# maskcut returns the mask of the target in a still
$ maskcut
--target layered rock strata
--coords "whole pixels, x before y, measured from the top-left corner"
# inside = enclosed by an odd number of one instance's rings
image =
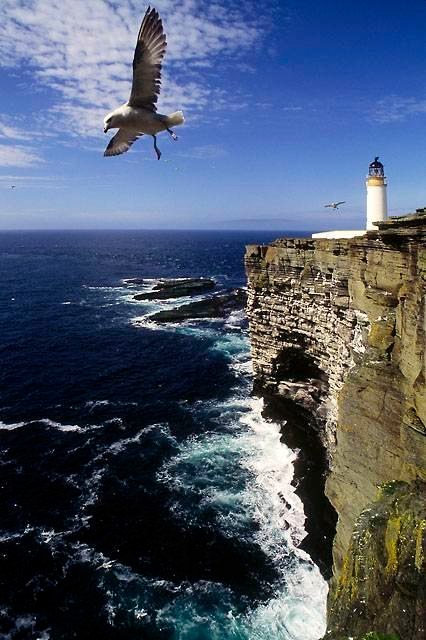
[[[248,278],[248,313],[256,388],[268,396],[279,397],[288,408],[288,414],[297,413],[303,417],[308,428],[316,432],[324,444],[327,456],[326,493],[338,515],[333,551],[334,561],[330,603],[339,588],[344,560],[349,550],[355,523],[363,510],[377,498],[377,486],[394,481],[416,482],[418,491],[426,479],[425,444],[426,427],[425,302],[426,272],[426,212],[419,211],[415,214],[380,223],[378,230],[354,239],[280,239],[267,246],[249,245],[246,252],[246,267]],[[413,628],[407,638],[418,637]]]

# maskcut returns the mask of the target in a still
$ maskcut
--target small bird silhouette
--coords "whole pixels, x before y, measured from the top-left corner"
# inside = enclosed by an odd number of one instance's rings
[[[333,202],[329,204],[323,206],[326,208],[329,207],[329,208],[338,209],[340,206],[341,205],[345,203],[347,201],[341,201],[337,202]]]
[[[11,185],[11,189],[15,189],[15,185]]]
[[[156,112],[156,105],[160,91],[161,79],[161,66],[167,44],[161,20],[157,11],[148,7],[142,22],[139,32],[133,60],[133,82],[129,101],[107,115],[104,120],[104,133],[113,128],[118,128],[116,135],[112,138],[105,151],[103,156],[114,156],[126,152],[135,141],[144,134],[152,135],[154,142],[154,148],[159,161],[161,153],[157,146],[156,134],[162,131],[168,131],[175,141],[177,137],[170,127],[183,124],[184,120],[182,111],[175,112],[167,116]]]

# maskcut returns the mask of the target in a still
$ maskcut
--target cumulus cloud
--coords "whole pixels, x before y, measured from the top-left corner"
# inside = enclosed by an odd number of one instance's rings
[[[74,129],[75,133],[95,136],[100,134],[102,119],[106,112],[126,100],[130,92],[131,82],[131,64],[137,32],[142,17],[140,1],[122,0],[113,3],[105,0],[2,0],[2,20],[0,24],[0,65],[23,70],[40,85],[53,90],[57,97],[51,111],[66,119],[68,127]],[[238,59],[246,51],[254,46],[261,36],[263,27],[254,3],[247,1],[241,8],[229,5],[225,0],[158,0],[155,5],[162,15],[168,40],[168,48],[165,61],[164,89],[159,104],[161,110],[181,108],[202,109],[210,102],[215,102],[216,88],[208,79],[208,71],[217,73],[227,59]]]
[[[421,99],[413,97],[404,97],[395,95],[391,95],[381,100],[377,103],[370,116],[373,121],[384,124],[404,121],[412,116],[426,113],[426,99]]]

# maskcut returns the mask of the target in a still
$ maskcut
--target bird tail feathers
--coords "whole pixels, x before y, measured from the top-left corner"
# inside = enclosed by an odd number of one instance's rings
[[[178,111],[171,114],[167,117],[167,122],[168,126],[175,126],[180,125],[184,123],[184,118],[183,113],[182,111]]]

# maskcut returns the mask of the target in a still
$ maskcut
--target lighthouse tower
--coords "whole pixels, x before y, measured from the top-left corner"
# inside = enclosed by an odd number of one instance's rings
[[[369,166],[369,172],[366,180],[367,194],[367,230],[373,230],[376,228],[372,223],[387,219],[387,185],[383,165],[376,156],[374,160]]]

